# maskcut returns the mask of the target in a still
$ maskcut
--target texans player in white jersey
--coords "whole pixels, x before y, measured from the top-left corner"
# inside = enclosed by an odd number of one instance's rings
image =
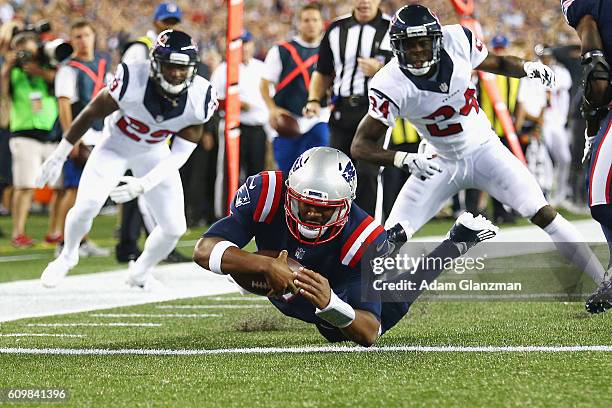
[[[399,241],[409,238],[437,213],[446,200],[462,189],[473,188],[484,190],[501,202],[508,205],[548,233],[561,253],[576,264],[596,282],[601,282],[604,275],[603,268],[578,231],[549,205],[535,179],[525,166],[501,144],[484,112],[479,107],[471,78],[472,70],[477,69],[506,76],[539,78],[544,85],[550,88],[554,83],[554,75],[551,69],[539,62],[528,62],[513,56],[489,55],[485,46],[470,30],[459,25],[441,26],[437,18],[428,8],[418,5],[409,5],[400,9],[393,18],[390,30],[390,37],[395,58],[371,79],[369,92],[370,108],[357,130],[351,149],[352,157],[385,166],[396,165],[412,174],[401,190],[385,226],[390,229],[390,238]],[[424,153],[395,152],[378,147],[376,143],[395,122],[397,117],[408,119],[428,143]]]
[[[135,287],[147,288],[154,281],[148,271],[168,255],[186,230],[183,194],[179,171],[203,137],[203,124],[209,120],[217,107],[216,93],[207,80],[196,75],[198,51],[190,36],[181,31],[167,30],[159,34],[151,53],[151,60],[130,64],[123,63],[118,67],[113,81],[91,101],[77,117],[65,134],[54,154],[44,163],[37,182],[41,186],[58,178],[64,162],[72,147],[90,127],[95,120],[106,118],[102,141],[94,148],[84,169],[75,204],[67,215],[64,235],[65,245],[59,257],[48,264],[41,277],[43,286],[54,287],[78,263],[78,246],[83,236],[90,230],[92,222],[109,195],[117,203],[126,202],[142,194],[146,198],[155,219],[158,223],[147,238],[142,255],[131,265],[127,283]],[[166,142],[171,135],[175,135],[171,149]],[[130,168],[135,177],[121,177]]]

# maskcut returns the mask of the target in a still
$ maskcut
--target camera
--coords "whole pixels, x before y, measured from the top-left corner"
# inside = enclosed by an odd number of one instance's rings
[[[35,54],[27,50],[21,50],[17,52],[17,58],[16,65],[22,67],[25,63],[34,61],[42,65],[46,65],[55,66],[62,62],[71,56],[73,52],[73,47],[67,42],[61,39],[57,39],[46,41],[40,41],[40,34],[46,33],[51,30],[51,26],[49,22],[44,19],[34,24],[26,25],[23,30],[13,30],[14,37],[24,33],[35,33],[38,37],[38,50]]]

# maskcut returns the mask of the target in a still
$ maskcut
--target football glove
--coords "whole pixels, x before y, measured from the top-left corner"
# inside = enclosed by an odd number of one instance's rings
[[[436,156],[431,154],[419,153],[398,152],[395,154],[394,161],[394,165],[399,168],[404,170],[415,176],[424,180],[434,176],[436,172],[441,173],[442,170],[438,164],[431,160]]]
[[[38,188],[42,188],[46,183],[54,184],[60,176],[63,168],[63,165],[73,147],[73,145],[65,139],[62,139],[58,146],[51,155],[51,156],[46,159],[39,171],[35,181],[35,186]]]
[[[551,68],[544,64],[538,61],[529,61],[524,63],[523,67],[525,72],[529,78],[539,78],[541,82],[546,88],[550,89],[554,87],[555,83],[555,76],[554,72]]]
[[[138,178],[130,176],[124,176],[119,179],[119,182],[125,183],[115,187],[110,193],[110,197],[116,204],[128,202],[137,197],[144,192],[144,186],[141,180]]]

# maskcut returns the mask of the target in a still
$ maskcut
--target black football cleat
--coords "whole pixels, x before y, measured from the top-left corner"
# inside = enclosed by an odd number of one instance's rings
[[[399,223],[387,230],[387,240],[393,243],[399,244],[403,243],[407,241],[407,236],[402,226]]]
[[[499,229],[487,219],[481,215],[474,217],[470,212],[465,212],[458,217],[458,218],[446,237],[456,244],[461,244],[461,253],[463,254],[472,247],[478,243],[491,238],[495,237]]]
[[[589,313],[594,314],[602,313],[611,308],[612,308],[612,280],[607,280],[602,282],[598,289],[591,295],[588,298],[585,304],[586,309]]]

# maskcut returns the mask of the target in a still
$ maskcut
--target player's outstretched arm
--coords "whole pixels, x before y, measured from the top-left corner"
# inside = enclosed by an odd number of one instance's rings
[[[385,166],[394,164],[395,151],[386,150],[378,146],[377,142],[380,138],[385,136],[388,126],[368,114],[366,114],[359,124],[351,145],[351,156],[357,160],[365,160],[373,164]]]
[[[505,56],[492,54],[488,54],[481,64],[475,69],[487,72],[517,78],[521,78],[526,76],[530,78],[538,78],[546,88],[551,88],[554,86],[555,76],[551,68],[538,61],[527,61],[515,56]]]
[[[91,126],[97,120],[104,118],[119,108],[116,102],[109,94],[107,89],[103,89],[93,100],[89,102],[86,106],[75,119],[67,130],[58,146],[42,165],[35,181],[35,185],[40,188],[49,183],[53,184],[60,176],[63,165],[74,146]]]
[[[273,258],[255,254],[242,250],[232,243],[220,237],[202,237],[196,244],[193,256],[194,262],[206,269],[219,274],[263,274],[272,289],[268,296],[285,293],[288,288],[294,293],[298,290],[293,283],[293,275],[287,263],[287,251],[282,251],[277,258]]]
[[[320,318],[339,328],[346,337],[360,345],[367,347],[372,346],[376,341],[379,335],[380,323],[376,317],[370,312],[364,310],[354,309],[348,304],[337,297],[331,288],[327,279],[323,276],[309,269],[301,267],[299,271],[294,273],[295,283],[301,295],[317,308],[316,313]]]

